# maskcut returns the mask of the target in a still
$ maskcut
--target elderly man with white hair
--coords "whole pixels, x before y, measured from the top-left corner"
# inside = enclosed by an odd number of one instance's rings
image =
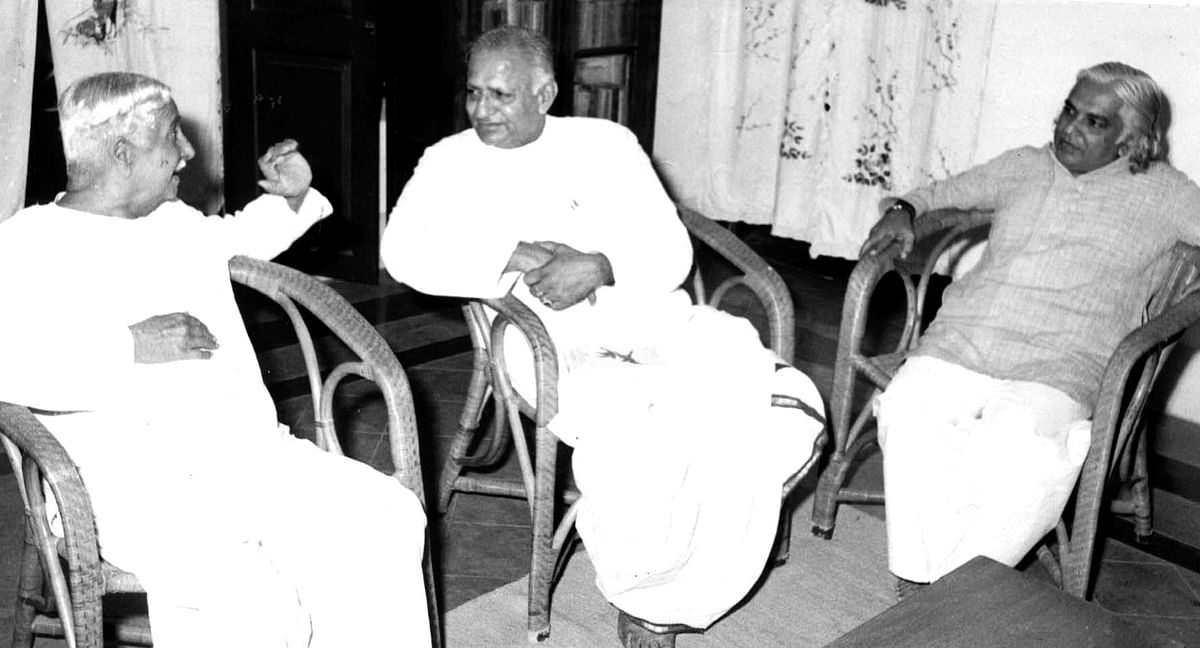
[[[429,146],[395,205],[380,250],[391,276],[425,293],[478,298],[500,297],[510,292],[541,318],[558,351],[558,411],[550,429],[573,449],[571,468],[581,495],[576,526],[597,574],[596,585],[617,612],[617,636],[624,648],[671,648],[680,634],[705,630],[745,598],[766,567],[780,518],[782,485],[812,456],[814,440],[823,432],[823,404],[813,381],[764,347],[750,322],[694,303],[680,286],[693,264],[689,235],[646,155],[629,129],[607,120],[547,115],[558,91],[550,45],[539,33],[508,25],[482,34],[471,46],[464,104],[472,127]],[[527,396],[535,392],[530,348],[513,328],[505,353],[517,391]]]
[[[1055,122],[1051,144],[1018,148],[962,173],[881,203],[882,217],[863,246],[864,255],[898,241],[905,254],[913,245],[913,219],[930,210],[949,208],[994,211],[987,250],[974,270],[947,288],[935,320],[875,405],[884,460],[889,561],[902,596],[981,554],[1014,566],[1057,523],[1089,447],[1090,421],[1106,361],[1124,336],[1143,321],[1150,297],[1168,270],[1171,247],[1178,241],[1200,245],[1200,187],[1169,164],[1167,134],[1171,116],[1167,97],[1148,74],[1121,63],[1109,61],[1081,70]]]
[[[30,406],[75,459],[92,498],[102,554],[114,564],[135,574],[147,590],[155,646],[417,646],[431,643],[421,567],[425,517],[417,497],[390,477],[291,436],[278,421],[232,292],[227,261],[238,253],[270,259],[332,210],[327,200],[309,186],[312,172],[294,140],[275,144],[259,161],[265,193],[234,216],[208,217],[177,200],[178,173],[194,155],[167,85],[133,73],[104,73],[80,79],[63,91],[59,107],[67,165],[68,187],[53,203],[28,207],[0,225],[0,303],[21,305],[21,315],[0,318],[0,399]]]

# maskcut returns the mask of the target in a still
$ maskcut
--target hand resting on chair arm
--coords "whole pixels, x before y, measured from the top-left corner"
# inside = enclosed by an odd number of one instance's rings
[[[901,247],[900,258],[906,258],[912,250],[915,239],[915,235],[913,222],[916,216],[915,211],[911,205],[903,201],[897,201],[884,208],[880,219],[871,229],[867,239],[860,249],[860,257],[880,252],[894,242],[899,242]]]
[[[596,288],[613,284],[613,272],[608,258],[602,253],[583,253],[565,244],[549,241],[542,241],[534,243],[519,242],[506,270],[524,271],[524,280],[532,295],[554,310],[563,310],[586,299],[594,302]]]

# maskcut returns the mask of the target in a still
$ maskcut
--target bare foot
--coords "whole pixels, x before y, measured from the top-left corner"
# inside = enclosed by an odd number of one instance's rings
[[[676,636],[681,633],[699,633],[703,630],[680,624],[654,624],[619,611],[617,623],[617,634],[624,648],[676,648]]]

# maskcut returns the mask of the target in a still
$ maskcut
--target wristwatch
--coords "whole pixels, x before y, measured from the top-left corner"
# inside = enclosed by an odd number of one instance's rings
[[[900,199],[896,199],[893,203],[886,208],[884,212],[885,216],[894,211],[902,211],[907,212],[911,224],[916,215],[916,211],[912,204]]]

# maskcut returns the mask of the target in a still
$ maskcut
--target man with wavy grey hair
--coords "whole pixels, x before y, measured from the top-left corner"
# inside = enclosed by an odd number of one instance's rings
[[[1169,148],[1167,136],[1171,121],[1171,112],[1169,100],[1154,80],[1144,72],[1119,62],[1106,62],[1081,70],[1077,77],[1077,81],[1109,86],[1120,103],[1118,110],[1124,129],[1118,144],[1118,154],[1129,158],[1131,173],[1144,172],[1152,161],[1168,162]]]
[[[1108,62],[1081,70],[1055,121],[1052,142],[1046,145],[1020,147],[952,177],[881,202],[881,217],[861,249],[867,255],[896,243],[906,255],[913,245],[913,219],[935,209],[991,210],[994,214],[986,251],[976,267],[945,290],[942,305],[924,337],[875,404],[884,463],[889,561],[902,595],[949,572],[979,554],[1014,566],[1053,528],[1074,485],[1090,442],[1090,420],[1105,365],[1121,339],[1143,321],[1145,305],[1168,269],[1170,247],[1179,241],[1200,245],[1200,187],[1167,163],[1170,108],[1166,95],[1148,74],[1122,63]]]
[[[93,501],[102,555],[136,576],[147,591],[155,646],[170,648],[198,646],[429,646],[430,640],[421,567],[425,518],[417,498],[390,476],[291,436],[279,422],[232,292],[227,261],[236,254],[272,258],[332,210],[328,201],[310,185],[312,170],[292,139],[273,145],[259,160],[264,194],[233,216],[207,216],[177,200],[178,174],[194,155],[169,88],[157,80],[133,73],[105,73],[79,79],[64,90],[59,103],[68,175],[67,188],[53,203],[27,207],[0,225],[0,303],[23,305],[22,317],[0,317],[0,400],[35,407],[43,424],[61,441],[77,464]],[[352,549],[354,538],[362,538],[373,550]]]

